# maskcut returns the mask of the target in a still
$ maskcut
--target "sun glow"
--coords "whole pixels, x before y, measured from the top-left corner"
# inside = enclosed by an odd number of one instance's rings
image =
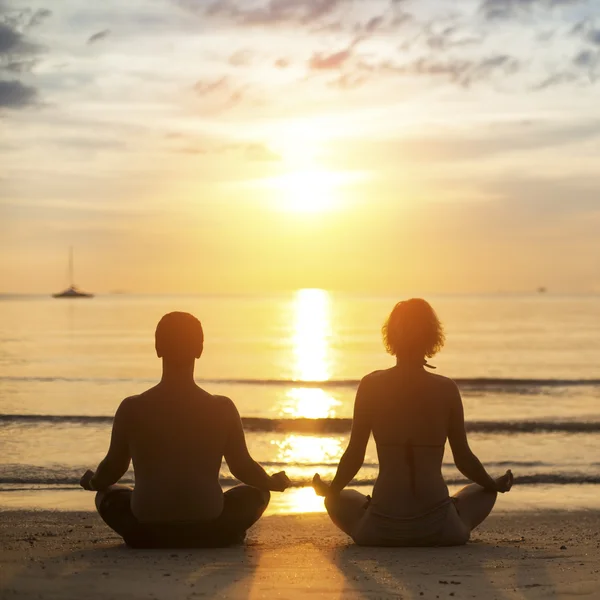
[[[291,172],[274,179],[273,183],[276,189],[278,205],[287,211],[303,213],[313,213],[326,211],[336,207],[339,203],[338,191],[339,179],[335,173],[317,170]]]

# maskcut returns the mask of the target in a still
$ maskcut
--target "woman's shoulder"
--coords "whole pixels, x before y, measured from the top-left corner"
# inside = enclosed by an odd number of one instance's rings
[[[363,377],[361,381],[375,380],[384,378],[392,373],[393,368],[389,368],[387,369],[376,370],[367,374]]]
[[[448,397],[453,397],[457,394],[460,394],[456,382],[449,377],[434,373],[427,372],[427,378],[432,389],[435,389],[437,393],[442,394]]]
[[[369,373],[362,378],[359,384],[362,387],[371,385],[375,386],[386,382],[390,380],[392,376],[393,372],[393,367],[388,369],[383,369],[374,371]]]

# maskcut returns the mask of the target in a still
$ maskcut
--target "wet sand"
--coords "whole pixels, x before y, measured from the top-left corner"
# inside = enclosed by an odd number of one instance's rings
[[[224,598],[336,598],[343,599],[482,598],[486,600],[513,598],[600,598],[600,513],[594,511],[580,512],[546,511],[494,514],[473,535],[471,543],[464,547],[431,549],[373,549],[353,547],[347,537],[332,526],[325,514],[267,516],[249,532],[246,546],[214,550],[130,550],[102,522],[96,514],[90,512],[8,511],[0,512],[0,596],[3,600],[15,598],[71,599]]]

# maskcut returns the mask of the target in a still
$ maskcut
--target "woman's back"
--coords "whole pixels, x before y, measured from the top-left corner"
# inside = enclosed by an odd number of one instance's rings
[[[442,460],[449,427],[452,393],[456,388],[451,380],[427,372],[420,366],[404,367],[400,365],[390,369],[376,372],[368,376],[367,392],[371,409],[371,424],[374,438],[376,442],[380,468],[378,477],[373,493],[373,508],[384,514],[397,517],[420,515],[448,499],[448,490],[441,473]]]
[[[353,538],[357,544],[372,546],[427,546],[464,544],[469,539],[470,531],[486,518],[495,503],[496,493],[511,490],[513,476],[510,471],[494,481],[469,447],[464,422],[464,411],[458,388],[452,380],[425,371],[426,361],[442,348],[445,338],[442,325],[431,306],[422,299],[411,299],[396,304],[382,329],[384,344],[388,352],[396,357],[396,367],[372,373],[363,379],[357,390],[351,436],[332,483],[327,486],[316,473],[312,483],[318,494],[325,496],[325,506],[334,523]],[[365,452],[371,432],[376,442],[380,468],[371,501],[358,491],[344,489],[353,479],[364,462]],[[456,466],[461,473],[474,482],[450,499],[441,471],[446,440],[449,440]]]

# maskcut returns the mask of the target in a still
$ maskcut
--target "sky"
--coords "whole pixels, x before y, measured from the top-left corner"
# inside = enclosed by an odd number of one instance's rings
[[[76,283],[88,291],[255,293],[314,287],[356,292],[483,293],[534,291],[539,285],[559,293],[600,293],[600,0],[311,0],[103,0],[0,0],[0,292],[47,293],[65,288],[68,247],[75,247]]]

